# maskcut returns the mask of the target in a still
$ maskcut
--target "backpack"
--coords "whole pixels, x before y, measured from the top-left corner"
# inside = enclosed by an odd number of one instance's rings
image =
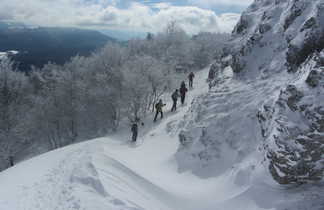
[[[184,94],[189,90],[184,86],[183,85],[180,89],[180,93],[183,94]]]

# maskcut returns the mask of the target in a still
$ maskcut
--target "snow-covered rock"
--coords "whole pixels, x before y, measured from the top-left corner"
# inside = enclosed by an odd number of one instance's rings
[[[322,162],[323,158],[323,74],[324,22],[324,0],[255,0],[253,4],[243,13],[239,22],[233,32],[231,43],[230,56],[226,55],[222,61],[220,70],[214,80],[216,84],[209,93],[196,100],[186,117],[184,125],[179,137],[181,144],[177,153],[178,166],[181,171],[191,170],[198,175],[206,177],[217,176],[245,162],[251,155],[262,154],[252,165],[263,166],[267,172],[280,184],[314,181],[322,179],[324,166]],[[234,75],[228,77],[230,69]],[[231,68],[223,68],[229,64]]]
[[[263,106],[259,114],[259,120],[262,127],[262,133],[265,140],[265,148],[269,162],[269,169],[275,180],[282,184],[295,183],[301,183],[311,181],[317,181],[323,179],[324,165],[324,88],[324,73],[317,54],[303,64],[299,70],[300,74],[300,78],[281,90],[279,97],[273,104]]]
[[[233,51],[233,68],[235,72],[248,71],[253,73],[270,71],[270,75],[275,71],[288,69],[290,71],[296,71],[299,65],[305,61],[312,53],[323,48],[324,46],[323,36],[324,24],[323,2],[320,0],[308,1],[310,0],[290,0],[274,1],[260,0],[253,3],[243,14],[233,33],[233,41],[235,48]],[[286,64],[274,65],[274,62],[283,62]],[[253,58],[259,58],[252,62]],[[261,57],[262,55],[271,57]]]

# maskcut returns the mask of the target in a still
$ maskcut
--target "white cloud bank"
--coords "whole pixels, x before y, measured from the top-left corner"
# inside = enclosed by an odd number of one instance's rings
[[[195,5],[199,5],[207,7],[218,6],[240,6],[245,7],[251,4],[254,0],[187,0],[191,3]]]
[[[218,16],[211,10],[198,8],[193,6],[173,6],[169,4],[159,4],[152,7],[138,3],[131,3],[128,8],[120,9],[115,6],[116,0],[107,1],[99,0],[20,0],[1,0],[0,7],[0,20],[24,22],[24,23],[43,26],[68,26],[88,28],[130,30],[147,32],[145,31],[157,32],[163,29],[167,23],[174,20],[189,33],[194,34],[201,31],[218,32],[230,32],[239,18],[239,14],[234,14]]]

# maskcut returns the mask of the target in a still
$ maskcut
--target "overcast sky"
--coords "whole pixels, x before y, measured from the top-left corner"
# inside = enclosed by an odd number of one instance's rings
[[[218,31],[227,32],[231,31],[240,14],[253,0],[175,0],[171,1],[153,0],[141,0],[137,1],[125,0],[0,0],[0,20],[22,22],[26,24],[45,26],[67,26],[98,29],[127,30],[142,32],[157,32],[163,29],[166,24],[173,20],[177,21],[188,33],[193,34],[203,31],[219,32]]]

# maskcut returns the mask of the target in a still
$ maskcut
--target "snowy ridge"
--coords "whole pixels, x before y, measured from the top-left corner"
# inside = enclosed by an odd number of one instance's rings
[[[136,174],[119,162],[108,156],[103,153],[103,149],[98,148],[99,142],[89,142],[81,145],[77,145],[66,148],[62,150],[58,150],[26,162],[1,174],[1,181],[7,181],[0,184],[4,187],[0,192],[1,196],[0,208],[8,210],[19,209],[33,210],[40,209],[59,209],[63,210],[78,209],[130,209],[134,210],[139,209],[170,209],[161,202],[167,195],[164,191],[153,185],[143,178]],[[32,173],[27,173],[27,177],[25,177],[26,172],[19,180],[16,180],[17,175],[12,175],[21,168],[24,171],[36,171]],[[51,166],[40,165],[40,163],[52,162]],[[37,171],[34,164],[38,165]],[[8,194],[8,188],[12,191]]]

